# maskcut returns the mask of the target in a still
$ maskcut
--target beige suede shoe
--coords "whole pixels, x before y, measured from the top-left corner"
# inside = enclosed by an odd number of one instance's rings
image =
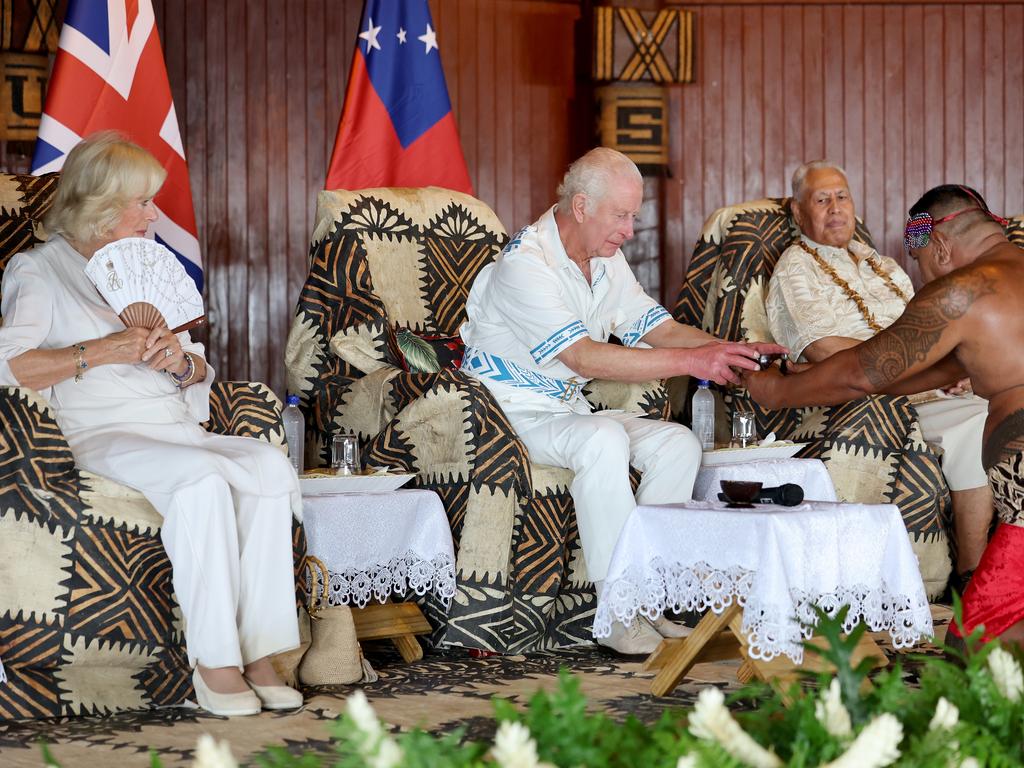
[[[598,644],[611,649],[622,655],[648,655],[656,649],[662,640],[662,636],[642,617],[638,616],[628,628],[619,622],[613,623],[610,636],[595,640]]]
[[[260,702],[255,693],[249,691],[234,693],[216,693],[206,685],[197,667],[193,673],[192,677],[198,703],[201,708],[215,715],[229,717],[255,715],[261,711]]]
[[[688,637],[692,632],[693,628],[670,620],[664,616],[660,616],[658,619],[650,622],[652,626],[662,637],[675,639]]]
[[[301,692],[286,685],[274,686],[262,686],[255,684],[250,678],[242,676],[260,702],[263,709],[272,710],[279,710],[296,709],[302,706],[304,702],[303,696]]]

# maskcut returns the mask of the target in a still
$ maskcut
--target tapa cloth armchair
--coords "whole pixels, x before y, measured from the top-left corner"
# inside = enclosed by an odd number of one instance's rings
[[[160,540],[161,517],[139,492],[78,468],[47,402],[29,388],[0,387],[0,654],[9,682],[0,684],[0,720],[90,714],[177,704],[194,698],[180,612],[172,591],[171,566]],[[51,204],[58,174],[37,177],[0,174],[0,275],[12,255],[28,249],[47,237],[38,221]],[[222,434],[248,435],[283,445],[279,399],[264,385],[245,382],[217,382],[211,392],[209,430]],[[300,526],[294,526],[293,546],[299,559],[306,549]]]
[[[429,600],[424,604],[435,627],[434,642],[505,653],[590,643],[595,601],[592,583],[587,581],[569,487],[570,471],[534,463],[488,390],[453,367],[426,373],[407,372],[399,339],[411,331],[422,337],[447,339],[455,347],[470,286],[481,269],[493,260],[508,238],[496,216],[484,203],[466,195],[439,188],[381,189],[322,191],[310,253],[310,272],[300,297],[286,352],[289,390],[301,395],[307,423],[307,461],[314,466],[327,463],[331,436],[340,430],[353,430],[359,435],[367,464],[395,467],[418,475],[412,485],[437,492],[445,505],[454,538],[457,561],[457,595],[447,612]],[[592,386],[587,396],[600,407],[639,408],[654,416],[667,415],[667,396],[663,387],[603,383]]]
[[[939,455],[924,441],[914,407],[908,398],[882,395],[867,397],[837,406],[767,410],[756,404],[743,389],[717,388],[728,413],[737,408],[754,411],[760,435],[773,430],[778,438],[810,443],[798,456],[822,459],[830,473],[841,501],[898,504],[918,558],[929,597],[942,593],[951,570],[948,535],[951,497],[941,471]],[[686,274],[673,315],[681,322],[697,325],[722,339],[758,341],[771,340],[765,307],[768,281],[782,252],[799,234],[789,211],[789,199],[764,199],[717,210],[708,218]],[[873,246],[869,232],[858,218],[855,238]],[[673,402],[673,410],[680,414],[685,403]]]

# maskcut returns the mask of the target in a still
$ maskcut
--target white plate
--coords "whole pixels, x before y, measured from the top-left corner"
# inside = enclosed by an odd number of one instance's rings
[[[388,491],[395,490],[413,479],[417,475],[409,473],[388,473],[334,476],[330,475],[304,475],[299,477],[300,485],[303,496],[331,495],[344,493],[374,491]]]
[[[768,459],[783,459],[791,457],[808,444],[804,442],[797,443],[785,441],[779,441],[766,446],[752,446],[745,448],[726,448],[703,452],[702,466],[715,466],[725,464]]]

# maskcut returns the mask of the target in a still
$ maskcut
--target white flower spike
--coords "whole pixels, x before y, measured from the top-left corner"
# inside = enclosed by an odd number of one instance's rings
[[[888,713],[876,717],[863,729],[844,754],[821,768],[884,768],[897,760],[901,756],[898,748],[903,735],[903,726],[896,717]]]
[[[227,741],[216,741],[210,734],[201,734],[198,740],[195,758],[192,764],[193,768],[237,768],[237,764],[234,759]]]
[[[998,647],[991,651],[987,658],[987,662],[994,681],[1001,694],[1011,702],[1018,702],[1024,689],[1024,677],[1020,666],[1010,653]]]
[[[824,727],[829,734],[838,738],[844,738],[852,735],[853,731],[850,715],[842,703],[840,683],[834,677],[829,686],[823,693],[820,700],[815,703],[815,712],[816,718]]]
[[[346,704],[346,712],[364,734],[376,736],[382,734],[382,729],[373,709],[362,691],[357,691],[348,697]]]
[[[743,730],[724,706],[724,696],[720,690],[714,687],[708,687],[700,692],[693,712],[689,718],[689,731],[698,738],[716,742],[732,756],[752,768],[780,768],[783,764],[776,754],[760,745]]]
[[[929,731],[946,730],[955,727],[958,722],[959,716],[959,711],[957,707],[951,703],[944,697],[940,697],[936,704],[935,712],[930,722],[929,727]]]
[[[362,737],[359,741],[359,751],[372,768],[397,768],[404,763],[404,755],[400,747],[383,729],[372,707],[362,691],[357,691],[348,697],[345,710],[360,732]]]
[[[548,763],[541,763],[538,759],[535,742],[527,727],[519,723],[506,721],[501,723],[495,736],[495,744],[491,751],[491,755],[500,768],[555,768]]]

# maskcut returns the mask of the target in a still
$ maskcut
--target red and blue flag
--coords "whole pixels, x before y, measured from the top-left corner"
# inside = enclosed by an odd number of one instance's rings
[[[438,186],[473,193],[451,107],[434,28],[427,0],[366,0],[339,127],[325,183],[326,189],[353,189],[388,186]]]
[[[150,230],[154,238],[174,252],[201,290],[203,275],[188,171],[151,0],[69,0],[33,157],[32,172],[38,174],[61,170],[67,153],[87,135],[103,129],[116,129],[152,153],[168,172],[167,180],[153,201],[162,214]]]

